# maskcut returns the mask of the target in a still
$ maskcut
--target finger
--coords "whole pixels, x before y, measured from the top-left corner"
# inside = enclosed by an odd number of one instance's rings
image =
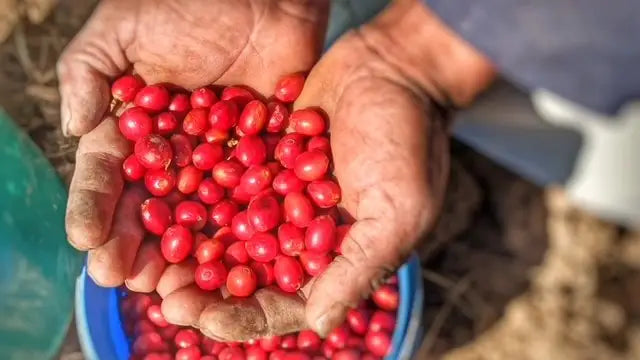
[[[243,341],[271,335],[280,335],[300,330],[306,328],[304,313],[305,300],[302,294],[286,293],[273,286],[257,290],[251,297],[245,298],[230,297],[221,302],[209,305],[202,313],[199,319],[199,327],[205,335],[225,341]]]
[[[151,292],[155,289],[166,267],[166,262],[160,251],[159,242],[154,239],[143,242],[138,251],[131,271],[125,282],[126,286],[131,290],[135,292]]]
[[[73,178],[71,183],[66,215],[66,229],[69,241],[77,249],[86,250],[98,247],[106,241],[111,228],[112,219],[117,202],[120,197],[123,186],[123,180],[121,176],[121,165],[123,160],[130,152],[130,145],[119,133],[115,118],[109,117],[95,129],[81,138],[76,155],[76,166]]]
[[[198,288],[194,283],[173,291],[165,296],[162,305],[162,311],[167,321],[176,325],[197,327],[207,336],[222,341],[244,341],[270,335],[281,335],[301,330],[307,328],[304,313],[305,300],[309,290],[310,284],[296,294],[283,292],[275,286],[257,290],[250,298],[242,298],[230,297],[223,299],[220,291],[205,291]],[[182,270],[175,269],[175,275],[170,275],[181,278],[185,275],[176,274],[188,271],[186,266]]]
[[[172,292],[165,297],[162,303],[162,312],[168,322],[182,326],[197,326],[200,315],[207,306],[214,306],[222,301],[222,297],[219,291],[204,291],[193,284],[178,289]]]
[[[83,135],[92,130],[103,118],[108,108],[110,97],[109,79],[120,74],[130,67],[121,45],[131,41],[122,36],[132,36],[132,31],[123,31],[125,26],[130,23],[131,12],[122,9],[124,2],[101,2],[83,28],[69,44],[58,61],[57,68],[61,98],[61,112],[62,130],[65,135]]]
[[[167,266],[158,283],[155,291],[163,298],[178,289],[194,283],[194,275],[197,264],[193,258],[177,264],[171,264]]]
[[[342,256],[337,256],[323,274],[318,277],[311,291],[306,310],[306,319],[311,328],[321,336],[325,336],[333,329],[339,326],[344,320],[349,309],[356,307],[361,300],[369,295],[389,275],[399,266],[408,253],[411,246],[399,246],[406,249],[398,249],[399,245],[396,239],[397,234],[392,233],[376,219],[357,221],[350,229],[342,245]],[[407,243],[412,243],[411,239],[407,239]]]
[[[113,224],[108,241],[103,245],[90,251],[87,265],[89,274],[96,283],[105,287],[115,287],[123,284],[132,267],[139,246],[144,234],[139,218],[139,208],[146,195],[145,191],[136,186],[125,191],[119,201],[115,212]]]

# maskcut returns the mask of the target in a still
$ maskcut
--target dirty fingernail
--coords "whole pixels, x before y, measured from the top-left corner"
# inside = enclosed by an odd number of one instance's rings
[[[340,324],[344,313],[344,308],[338,304],[334,304],[323,314],[315,321],[313,330],[319,335],[324,338],[336,327]]]

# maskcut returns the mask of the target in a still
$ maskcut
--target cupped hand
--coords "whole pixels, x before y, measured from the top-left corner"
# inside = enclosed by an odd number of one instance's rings
[[[448,175],[449,158],[448,137],[444,112],[393,65],[380,57],[362,32],[352,32],[336,43],[314,68],[307,80],[304,91],[296,103],[297,107],[317,106],[325,111],[330,119],[331,140],[336,176],[342,190],[342,201],[340,205],[354,222],[341,247],[342,253],[312,285],[306,306],[306,323],[318,333],[325,334],[342,323],[349,308],[355,307],[403,263],[425,233],[434,223],[442,203]]]
[[[66,220],[68,239],[78,249],[88,251],[88,272],[97,283],[107,287],[125,284],[134,291],[148,292],[156,289],[163,296],[174,295],[163,309],[171,322],[198,326],[199,316],[208,306],[222,300],[219,293],[203,293],[192,285],[194,264],[166,265],[156,244],[143,241],[144,232],[139,221],[139,206],[146,196],[144,189],[125,188],[121,174],[122,161],[131,151],[130,144],[119,134],[116,120],[107,114],[110,98],[109,82],[131,68],[148,83],[166,82],[189,89],[211,84],[225,85],[244,84],[263,94],[270,93],[280,76],[310,69],[320,54],[326,22],[328,2],[315,0],[230,0],[226,1],[106,0],[100,3],[86,25],[68,46],[59,61],[58,70],[62,100],[62,128],[65,133],[81,137],[76,159],[76,168],[70,189]],[[268,288],[251,299],[254,311],[262,311],[259,306],[274,302]],[[293,313],[288,329],[302,326],[300,318]],[[287,298],[267,307],[277,312],[277,306],[287,306]],[[301,301],[295,297],[290,299],[302,311]],[[252,320],[247,313],[242,319]]]

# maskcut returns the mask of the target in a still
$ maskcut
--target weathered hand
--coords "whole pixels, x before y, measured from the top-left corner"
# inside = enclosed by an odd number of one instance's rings
[[[343,321],[348,309],[354,307],[374,289],[404,261],[419,240],[434,222],[442,202],[447,179],[449,158],[448,139],[442,112],[434,102],[419,92],[394,68],[368,47],[366,37],[361,33],[355,32],[346,36],[330,50],[314,68],[296,105],[302,107],[317,106],[326,111],[331,123],[331,139],[336,175],[343,192],[341,207],[355,221],[342,244],[342,253],[313,284],[306,307],[306,322],[320,334],[325,334]]]
[[[449,170],[449,158],[446,114],[442,108],[468,105],[493,80],[494,69],[487,59],[449,29],[419,0],[396,0],[370,23],[344,36],[316,65],[307,80],[305,88],[295,105],[299,107],[317,106],[326,111],[331,122],[331,139],[336,175],[343,192],[342,206],[355,222],[342,244],[342,253],[311,286],[305,310],[307,324],[318,333],[325,334],[342,322],[348,309],[355,306],[375,288],[387,274],[396,269],[434,223],[442,203]]]
[[[139,221],[138,208],[146,195],[142,189],[124,187],[120,169],[122,161],[131,151],[129,143],[119,134],[115,119],[106,115],[110,97],[109,82],[132,67],[148,83],[165,82],[188,88],[193,88],[214,83],[220,85],[245,84],[267,95],[281,76],[310,69],[320,54],[325,30],[328,2],[315,0],[260,0],[198,1],[106,0],[101,2],[83,29],[69,45],[60,59],[58,69],[62,99],[62,126],[66,134],[82,136],[77,154],[77,165],[70,191],[66,222],[69,241],[78,249],[89,251],[88,272],[97,283],[106,286],[115,286],[125,283],[133,290],[146,292],[156,289],[163,296],[174,295],[163,309],[171,322],[207,327],[199,323],[199,315],[208,306],[221,300],[220,294],[200,292],[192,285],[194,264],[166,265],[156,244],[143,242],[144,233]],[[267,304],[270,290],[265,290],[252,299],[253,303]],[[287,298],[268,308],[277,311],[279,306],[287,307]],[[288,326],[299,327],[302,316],[294,316],[296,323]],[[292,299],[301,311],[303,306],[298,299]]]

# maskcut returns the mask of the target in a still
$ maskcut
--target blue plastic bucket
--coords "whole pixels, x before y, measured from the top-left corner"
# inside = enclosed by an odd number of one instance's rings
[[[76,312],[76,322],[81,345],[86,358],[90,360],[128,360],[130,353],[130,344],[124,332],[119,312],[119,298],[121,294],[118,289],[98,287],[86,273],[86,268],[77,281],[75,302]],[[419,259],[414,255],[398,272],[400,299],[397,322],[392,341],[392,352],[386,359],[390,360],[411,358],[418,346],[422,337],[422,327],[423,289]]]

